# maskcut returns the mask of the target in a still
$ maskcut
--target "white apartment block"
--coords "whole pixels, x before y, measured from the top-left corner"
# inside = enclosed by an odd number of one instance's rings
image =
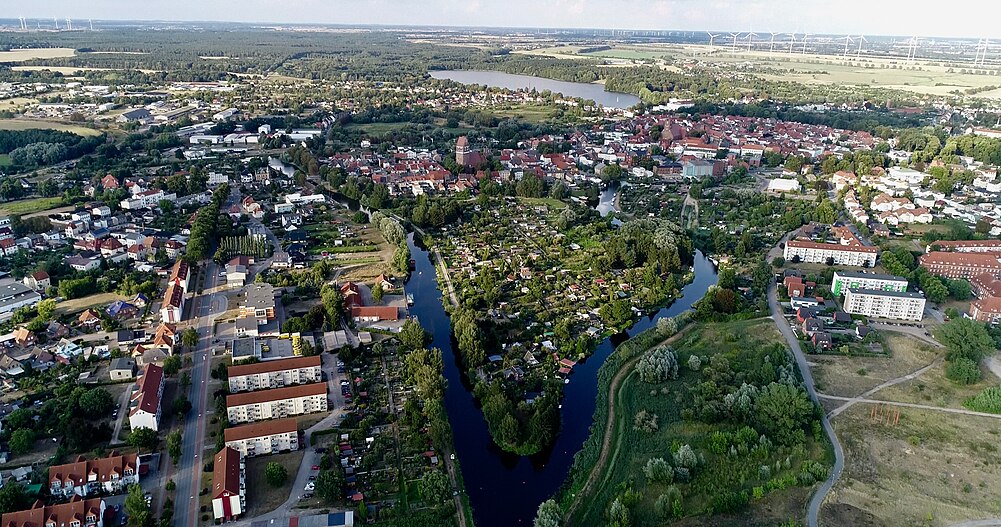
[[[177,197],[175,193],[165,193],[161,190],[149,190],[136,194],[131,198],[123,199],[120,203],[121,208],[127,210],[147,209],[158,208],[160,200],[176,201]]]
[[[849,288],[846,293],[843,306],[846,313],[863,315],[868,317],[910,321],[922,321],[926,301],[922,294],[911,292],[894,292]]]
[[[246,457],[299,450],[298,433],[298,426],[295,418],[284,419],[244,425],[225,429],[224,434],[226,446],[236,450]]]
[[[276,419],[319,412],[328,411],[327,388],[326,383],[315,383],[288,387],[229,395],[226,400],[228,420],[232,423],[244,423],[272,419]]]
[[[280,388],[288,386],[321,382],[321,359],[319,355],[310,357],[296,357],[243,365],[236,365],[228,367],[228,376],[229,388],[232,393]]]
[[[839,271],[834,274],[832,282],[831,291],[837,296],[841,296],[849,289],[860,289],[899,292],[907,291],[908,284],[908,280],[902,277],[882,274]]]
[[[791,240],[786,243],[784,251],[784,259],[788,262],[796,261],[797,257],[799,262],[808,263],[826,263],[829,258],[833,259],[833,265],[865,266],[872,267],[876,262],[878,251],[877,247],[858,245],[848,246],[800,240]]]

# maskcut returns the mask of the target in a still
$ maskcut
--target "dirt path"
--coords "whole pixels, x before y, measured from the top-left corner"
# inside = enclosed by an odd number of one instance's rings
[[[565,525],[576,525],[573,520],[573,516],[584,497],[590,494],[591,489],[602,472],[607,479],[611,472],[604,469],[610,458],[614,458],[618,450],[618,442],[614,453],[611,457],[609,449],[616,424],[616,402],[622,381],[631,374],[633,370],[632,366],[642,357],[644,353],[639,353],[634,357],[628,360],[621,366],[612,380],[609,387],[608,414],[602,440],[601,452],[585,483],[568,509],[565,518]],[[671,337],[651,347],[650,349],[672,343],[686,333],[688,328],[685,328]]]
[[[828,413],[828,417],[832,418],[842,413],[855,404],[886,388],[914,379],[922,375],[941,363],[944,359],[944,355],[940,355],[933,361],[929,364],[909,374],[889,380],[855,397],[851,398],[845,403]],[[822,394],[817,395],[821,397],[826,396]]]
[[[998,419],[1001,419],[1001,414],[996,414],[956,408],[951,408],[920,404],[894,401],[864,398],[855,398],[818,394],[818,398],[840,401],[850,401],[875,404],[882,404],[935,411]]]

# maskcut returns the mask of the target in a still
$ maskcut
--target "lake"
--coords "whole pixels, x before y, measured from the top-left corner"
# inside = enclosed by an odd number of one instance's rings
[[[552,448],[536,455],[523,457],[502,451],[491,440],[482,412],[473,395],[456,352],[457,348],[436,279],[435,268],[428,251],[415,244],[412,233],[407,240],[416,265],[406,285],[406,292],[415,296],[411,311],[433,338],[431,346],[442,349],[447,383],[445,405],[453,430],[455,448],[477,527],[507,527],[531,524],[539,504],[553,495],[566,478],[575,455],[587,439],[595,408],[598,369],[619,343],[655,324],[658,319],[676,315],[691,308],[716,281],[717,274],[713,263],[699,251],[695,257],[693,282],[684,287],[681,296],[669,306],[639,320],[627,331],[605,339],[588,359],[578,363],[564,390],[561,431]]]
[[[554,80],[531,76],[512,74],[494,71],[462,70],[435,70],[429,72],[432,78],[443,80],[450,80],[468,85],[475,84],[514,90],[533,90],[542,91],[547,90],[567,96],[593,100],[601,106],[624,109],[632,107],[640,102],[639,98],[630,94],[605,91],[602,84],[569,82]]]

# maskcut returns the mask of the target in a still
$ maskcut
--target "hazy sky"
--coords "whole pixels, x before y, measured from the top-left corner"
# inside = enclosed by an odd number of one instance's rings
[[[542,27],[578,27],[731,31],[832,33],[983,37],[1001,36],[996,20],[1001,8],[995,0],[829,0],[35,0],[19,2],[3,0],[0,16],[45,18],[219,21],[290,23],[391,24]]]

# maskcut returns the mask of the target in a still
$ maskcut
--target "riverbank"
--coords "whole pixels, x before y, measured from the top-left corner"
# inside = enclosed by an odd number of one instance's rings
[[[696,323],[682,330],[687,318],[659,332],[652,330],[620,347],[604,365],[598,381],[608,410],[596,409],[594,433],[579,455],[559,498],[567,513],[566,525],[598,525],[615,500],[629,501],[629,515],[638,525],[692,517],[703,525],[720,513],[736,513],[750,507],[754,514],[725,515],[725,525],[752,525],[777,523],[801,515],[809,496],[808,487],[826,475],[827,446],[808,421],[790,421],[789,430],[773,430],[752,411],[743,414],[739,409],[743,396],[738,396],[726,407],[727,394],[748,392],[748,405],[763,404],[774,393],[785,393],[775,381],[792,367],[792,361],[770,319],[765,318],[747,321]],[[669,340],[679,366],[676,380],[652,382],[642,377],[635,366],[646,353],[663,345],[680,330],[685,332]],[[800,401],[783,399],[783,406],[803,409],[802,419],[814,415],[805,391],[798,389]],[[686,462],[677,450],[687,444],[696,457]],[[649,468],[654,460],[665,460],[661,475]],[[808,432],[797,439],[786,434],[805,428]],[[715,387],[707,392],[705,382]]]
[[[447,383],[445,405],[453,430],[456,455],[462,463],[464,480],[476,525],[483,527],[506,527],[531,523],[538,505],[553,494],[566,478],[574,456],[584,444],[595,409],[598,369],[618,344],[628,339],[630,333],[637,334],[654,326],[659,319],[672,317],[688,310],[715,283],[716,273],[712,263],[700,253],[696,254],[693,281],[684,287],[679,298],[653,315],[643,317],[627,332],[610,337],[600,342],[589,359],[577,363],[571,382],[564,387],[560,432],[551,448],[532,456],[519,456],[502,451],[493,443],[463,366],[454,347],[456,342],[451,333],[451,323],[444,308],[445,301],[436,281],[437,271],[433,255],[426,249],[410,242],[415,268],[406,289],[415,295],[415,304],[411,310],[433,337],[431,346],[442,349]],[[505,500],[496,499],[501,494]]]

